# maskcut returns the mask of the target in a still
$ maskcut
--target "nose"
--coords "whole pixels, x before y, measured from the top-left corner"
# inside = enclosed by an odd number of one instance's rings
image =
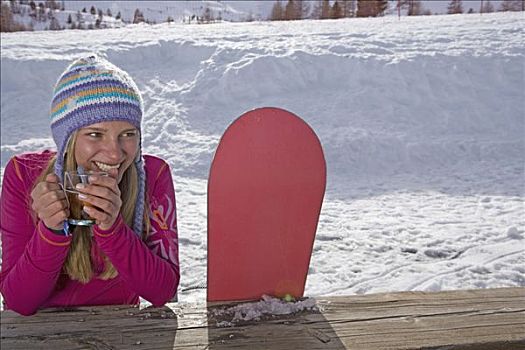
[[[120,162],[122,160],[124,152],[123,148],[120,143],[118,138],[116,139],[112,139],[107,141],[104,149],[106,157],[113,162],[116,163]]]

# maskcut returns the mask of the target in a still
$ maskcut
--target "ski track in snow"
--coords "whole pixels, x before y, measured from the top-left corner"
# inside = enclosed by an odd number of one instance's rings
[[[323,144],[328,166],[328,182],[306,285],[306,295],[332,295],[407,290],[433,290],[525,286],[524,214],[525,131],[523,13],[499,13],[483,15],[467,15],[288,22],[232,23],[209,25],[139,25],[116,29],[85,32],[71,31],[3,34],[1,38],[1,137],[1,167],[16,153],[52,147],[47,114],[53,84],[70,60],[85,52],[98,51],[132,74],[143,93],[146,110],[143,126],[144,151],[164,157],[171,166],[176,189],[182,278],[180,290],[203,284],[206,274],[206,181],[213,154],[222,133],[232,121],[246,111],[260,106],[277,106],[295,112],[312,126]],[[178,293],[181,301],[205,300],[205,290],[195,289]]]

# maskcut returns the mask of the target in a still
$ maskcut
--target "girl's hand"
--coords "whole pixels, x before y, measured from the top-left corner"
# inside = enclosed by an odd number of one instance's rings
[[[54,174],[48,174],[45,179],[45,180],[37,184],[31,193],[32,203],[32,209],[37,215],[40,220],[42,220],[46,227],[55,230],[59,230],[63,229],[63,222],[68,219],[69,213],[68,205],[65,194],[59,184],[59,178]]]
[[[77,185],[77,188],[81,194],[79,194],[79,199],[94,206],[84,206],[83,209],[89,216],[96,220],[96,223],[102,230],[106,230],[112,227],[118,217],[122,205],[121,194],[117,181],[115,178],[108,176],[91,175],[89,178],[89,185],[81,184]]]

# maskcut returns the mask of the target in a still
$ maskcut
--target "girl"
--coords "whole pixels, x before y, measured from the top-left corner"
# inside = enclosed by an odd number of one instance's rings
[[[40,308],[64,306],[119,304],[138,304],[139,296],[160,307],[174,297],[179,282],[178,239],[177,233],[174,189],[169,166],[161,159],[151,156],[143,156],[141,150],[141,125],[143,106],[139,90],[128,74],[104,59],[93,55],[74,61],[60,77],[55,87],[51,111],[51,128],[57,151],[26,154],[13,157],[5,167],[0,204],[0,228],[2,244],[2,262],[0,276],[0,289],[4,299],[4,307],[25,315],[33,314]],[[90,175],[90,183],[77,186],[83,202],[88,203],[82,209],[97,222],[93,227],[67,225],[70,209],[62,185],[65,171],[73,171],[80,168],[90,171],[106,172],[108,176]]]

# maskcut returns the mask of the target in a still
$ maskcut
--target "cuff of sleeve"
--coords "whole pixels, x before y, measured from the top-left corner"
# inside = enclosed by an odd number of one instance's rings
[[[119,214],[118,218],[116,219],[114,223],[109,229],[105,230],[101,229],[98,225],[93,226],[93,232],[96,236],[103,237],[109,237],[113,235],[114,235],[114,233],[118,231],[124,222],[122,216]]]
[[[51,245],[62,247],[71,245],[72,236],[58,235],[44,225],[44,224],[41,220],[37,227],[40,238],[44,241]]]

